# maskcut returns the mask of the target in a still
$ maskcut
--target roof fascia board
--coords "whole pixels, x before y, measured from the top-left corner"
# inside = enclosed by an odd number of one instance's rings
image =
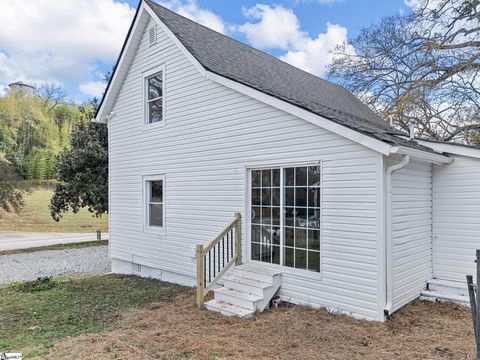
[[[336,123],[323,117],[310,112],[299,107],[257,90],[207,70],[206,73],[206,78],[216,82],[267,104],[291,114],[316,125],[355,142],[384,155],[389,155],[392,151],[393,147],[390,145]]]
[[[135,16],[135,20],[128,34],[126,41],[116,65],[111,79],[108,85],[99,109],[93,121],[101,123],[107,123],[109,118],[110,109],[118,93],[119,88],[121,82],[119,78],[126,73],[125,67],[129,65],[128,58],[134,50],[132,48],[132,43],[136,37],[137,39],[137,43],[135,49],[137,49],[138,45],[142,38],[138,39],[138,32],[140,29],[140,23],[145,20],[145,4],[142,0]]]
[[[428,147],[437,152],[447,153],[475,158],[480,159],[480,149],[478,149],[467,147],[461,145],[440,143],[433,142],[416,139],[417,142],[422,145]]]
[[[200,63],[188,50],[178,38],[161,20],[151,7],[146,3],[142,1],[146,10],[150,15],[159,25],[162,29],[175,44],[180,48],[182,52],[192,63],[197,69],[204,78],[206,75],[206,70]]]
[[[438,165],[447,164],[451,163],[454,159],[444,155],[440,154],[436,154],[407,147],[401,146],[397,146],[395,153],[403,155],[408,155],[415,158],[431,163]]]

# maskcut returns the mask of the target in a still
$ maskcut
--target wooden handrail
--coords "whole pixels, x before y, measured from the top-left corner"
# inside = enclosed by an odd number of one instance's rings
[[[240,213],[236,213],[234,219],[213,239],[206,245],[196,245],[197,272],[197,306],[201,308],[204,304],[205,297],[212,288],[229,269],[233,264],[240,265],[242,261],[241,256],[242,251],[241,246],[241,217]],[[208,278],[207,275],[207,257],[208,259]],[[212,277],[212,264],[213,266],[213,280]]]

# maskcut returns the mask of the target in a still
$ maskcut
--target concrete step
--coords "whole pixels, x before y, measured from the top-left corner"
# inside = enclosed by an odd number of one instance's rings
[[[226,275],[223,282],[224,286],[228,288],[245,292],[263,297],[265,294],[265,290],[266,290],[273,286],[271,283],[261,281],[249,278],[239,276],[233,275]]]
[[[263,297],[245,292],[225,287],[214,290],[215,298],[216,300],[228,303],[229,304],[243,308],[254,311],[257,310],[257,306],[263,299]]]
[[[436,300],[441,301],[450,301],[458,304],[464,306],[469,307],[470,305],[469,300],[469,296],[462,294],[458,294],[454,292],[448,292],[432,290],[425,290],[421,292],[420,298],[421,300],[436,301]]]
[[[213,299],[205,303],[205,307],[207,310],[220,313],[225,316],[237,316],[241,318],[247,318],[252,316],[254,312],[253,310],[250,310],[240,307],[221,301],[215,300],[217,299]]]

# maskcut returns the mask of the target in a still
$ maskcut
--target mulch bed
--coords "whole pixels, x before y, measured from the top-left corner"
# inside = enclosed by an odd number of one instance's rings
[[[301,306],[275,309],[259,314],[248,320],[229,318],[196,308],[193,290],[181,294],[171,302],[150,305],[146,308],[126,313],[120,318],[114,329],[96,334],[88,334],[67,338],[57,343],[50,353],[49,359],[266,359],[468,359],[474,359],[475,349],[473,331],[469,310],[451,303],[435,303],[419,301],[407,306],[385,323],[356,320],[348,316],[332,314],[323,309],[313,309]]]

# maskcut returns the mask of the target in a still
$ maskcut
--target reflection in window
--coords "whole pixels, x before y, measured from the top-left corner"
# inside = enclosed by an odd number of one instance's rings
[[[260,261],[319,272],[320,268],[320,166],[306,166],[302,167],[290,167],[282,169],[273,169],[251,170],[251,248],[252,260]],[[283,259],[280,258],[281,245],[283,248]],[[281,191],[283,195],[283,205],[281,205]],[[283,219],[283,228],[279,227]],[[281,240],[283,236],[283,244]]]
[[[251,248],[252,260],[261,261],[271,263],[280,264],[280,218],[281,214],[280,207],[280,169],[270,169],[266,170],[253,170],[251,184],[252,191],[251,238]]]
[[[285,208],[284,213],[284,231],[285,241],[284,262],[285,266],[314,271],[320,271],[320,166],[310,166],[308,167],[293,167],[284,169],[285,184],[284,189]]]
[[[147,181],[148,191],[148,225],[156,227],[163,227],[163,180],[154,180],[152,181]]]
[[[148,95],[147,99],[148,123],[152,123],[159,122],[163,120],[163,72],[161,72],[147,79],[147,91]]]

